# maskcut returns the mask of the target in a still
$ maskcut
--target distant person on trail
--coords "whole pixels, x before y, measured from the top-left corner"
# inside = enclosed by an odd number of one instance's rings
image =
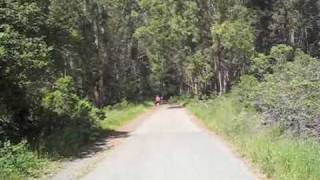
[[[160,105],[161,101],[161,99],[159,95],[158,94],[155,98],[155,105],[158,106]]]

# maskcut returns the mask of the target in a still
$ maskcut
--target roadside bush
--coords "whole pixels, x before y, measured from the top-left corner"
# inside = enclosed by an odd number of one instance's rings
[[[263,77],[263,79],[255,79],[251,76],[243,76],[240,83],[235,89],[240,100],[245,103],[252,105],[264,116],[264,124],[278,124],[284,133],[288,135],[309,136],[319,136],[320,134],[320,79],[320,61],[298,50],[292,55],[292,48],[281,45],[280,46],[272,48],[269,58],[276,59],[277,62],[281,62],[282,65],[275,68],[271,71],[262,71],[266,74],[258,74],[258,77]]]
[[[262,54],[258,54],[257,56],[252,59],[251,69],[251,73],[259,80],[264,80],[265,76],[265,75],[274,73],[275,71],[280,70],[282,69],[285,64],[289,61],[292,61],[294,57],[294,50],[292,47],[282,44],[281,44],[271,48],[270,53],[269,55]]]
[[[57,155],[72,155],[81,150],[81,147],[96,138],[94,131],[97,127],[97,122],[105,118],[105,112],[94,107],[89,101],[81,99],[75,92],[73,82],[71,77],[65,77],[57,80],[55,87],[51,90],[45,90],[42,103],[44,113],[42,118],[43,120],[40,126],[41,136],[37,142],[40,142],[38,146],[40,148],[45,148],[46,151],[57,153]]]

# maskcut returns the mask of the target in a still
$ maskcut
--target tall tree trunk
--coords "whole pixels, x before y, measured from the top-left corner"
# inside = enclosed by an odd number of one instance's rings
[[[293,46],[295,46],[295,30],[292,28],[290,31],[290,35],[289,33],[290,39],[290,44]]]
[[[224,68],[223,64],[224,60],[224,48],[221,44],[220,40],[218,38],[218,43],[217,50],[218,48],[217,55],[217,67],[216,67],[219,85],[219,93],[220,97],[225,91],[224,78],[225,77],[224,74]]]
[[[230,72],[228,68],[226,67],[224,67],[223,80],[223,93],[225,93],[229,90],[230,78]]]
[[[94,25],[95,41],[96,46],[97,50],[98,69],[96,77],[96,81],[94,91],[95,89],[94,96],[95,96],[94,99],[96,106],[100,107],[103,105],[105,96],[104,89],[104,70],[106,54],[105,50],[102,48],[104,48],[103,43],[101,39],[101,32],[105,31],[100,26],[99,22],[100,18],[99,19],[100,13],[99,7],[97,7],[98,11],[96,12],[99,14],[97,14],[93,24]]]

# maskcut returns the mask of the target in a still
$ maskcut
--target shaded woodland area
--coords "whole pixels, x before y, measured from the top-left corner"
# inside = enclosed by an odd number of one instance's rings
[[[117,104],[125,100],[132,101],[141,101],[159,94],[167,98],[186,94],[201,98],[225,94],[231,90],[234,85],[241,82],[242,98],[249,99],[259,112],[265,113],[267,122],[284,120],[284,126],[300,133],[300,129],[312,129],[312,134],[320,133],[319,97],[320,75],[320,1],[316,0],[67,0],[0,0],[0,142],[10,141],[16,143],[25,140],[35,143],[38,147],[47,146],[47,139],[53,138],[62,131],[72,131],[84,142],[88,141],[92,129],[96,128],[95,122],[105,118],[104,106]],[[300,100],[298,105],[293,103],[303,94],[305,98]],[[254,87],[252,83],[260,84]]]

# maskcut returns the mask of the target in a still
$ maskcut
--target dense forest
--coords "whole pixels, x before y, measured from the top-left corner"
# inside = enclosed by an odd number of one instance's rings
[[[87,139],[87,134],[94,126],[94,122],[98,121],[106,116],[102,110],[104,106],[117,104],[123,101],[140,101],[153,98],[157,94],[169,98],[173,96],[188,95],[204,99],[210,96],[220,96],[231,91],[234,86],[241,89],[240,101],[250,102],[258,111],[264,114],[266,124],[274,122],[283,122],[284,131],[288,129],[298,135],[320,136],[320,1],[316,0],[67,0],[0,0],[0,146],[4,146],[5,142],[17,143],[24,140],[38,147],[47,146],[46,139],[55,138],[60,132],[71,128],[77,130],[77,135]]]

